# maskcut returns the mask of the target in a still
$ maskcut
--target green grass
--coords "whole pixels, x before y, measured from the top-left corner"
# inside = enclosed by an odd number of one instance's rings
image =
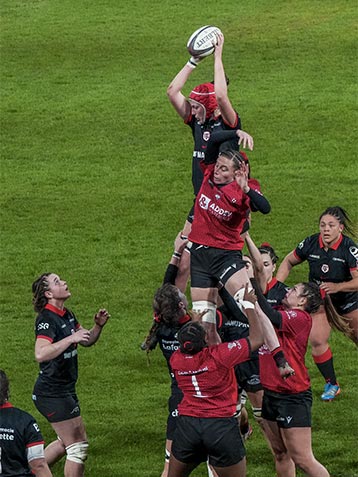
[[[151,322],[151,299],[162,278],[175,235],[183,223],[192,201],[190,178],[192,142],[190,131],[183,125],[166,98],[166,87],[187,59],[185,42],[197,27],[211,23],[219,26],[225,34],[224,65],[230,80],[230,97],[242,116],[243,128],[255,137],[255,151],[249,154],[254,177],[258,178],[273,208],[270,216],[253,216],[252,235],[257,242],[271,241],[282,259],[306,235],[316,232],[318,216],[327,206],[339,204],[347,209],[357,225],[356,96],[357,69],[356,4],[352,1],[284,1],[216,2],[209,0],[196,8],[192,2],[162,0],[121,2],[113,0],[93,1],[3,0],[1,7],[1,248],[0,347],[1,365],[11,377],[13,402],[36,415],[48,443],[55,435],[31,403],[31,391],[38,370],[34,358],[34,314],[31,307],[31,283],[42,271],[56,271],[68,280],[73,296],[70,303],[83,325],[90,327],[93,313],[101,306],[107,306],[113,316],[98,345],[90,350],[81,349],[78,391],[91,446],[86,475],[93,477],[158,477],[162,469],[169,381],[166,366],[159,350],[152,353],[150,367],[139,347]],[[331,342],[343,394],[329,405],[319,401],[323,383],[309,355],[307,359],[314,394],[313,437],[315,454],[329,469],[333,477],[357,476],[358,463],[356,441],[358,433],[357,390],[357,356],[355,347],[342,336],[334,333]],[[274,476],[273,460],[257,427],[247,446],[249,477]],[[207,59],[195,70],[184,92],[213,77],[212,57]],[[295,268],[289,283],[307,278],[306,266]],[[207,475],[203,467],[192,474],[196,477]],[[56,465],[54,473],[60,477],[63,465]]]

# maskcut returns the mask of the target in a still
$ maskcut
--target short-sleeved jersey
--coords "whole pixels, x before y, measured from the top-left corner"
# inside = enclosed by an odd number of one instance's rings
[[[237,384],[233,366],[249,359],[250,355],[250,347],[246,338],[228,343],[223,343],[205,348],[195,355],[184,354],[179,350],[174,353],[170,361],[171,366],[177,380],[178,384],[184,395],[182,400],[178,407],[180,415],[209,418],[214,417],[228,417],[233,416],[236,409],[237,399]]]
[[[40,363],[40,371],[34,389],[34,394],[39,395],[59,397],[74,394],[78,375],[77,344],[71,344],[67,349],[58,356],[52,360]],[[47,304],[42,312],[36,317],[35,330],[36,339],[40,338],[48,340],[51,343],[57,342],[73,334],[80,326],[73,313],[66,309],[61,310],[49,304]]]
[[[29,476],[33,476],[28,463],[27,456],[27,449],[36,445],[45,444],[39,428],[34,418],[26,412],[14,407],[10,403],[6,403],[0,407],[0,475],[3,477],[18,476],[22,477]]]
[[[203,245],[226,250],[242,250],[244,243],[240,235],[250,210],[250,202],[248,197],[242,190],[235,181],[229,183],[220,187],[214,184],[213,179],[213,173],[215,164],[211,164],[205,167],[204,179],[195,203],[194,215],[194,219],[189,237],[190,241]]]
[[[307,390],[310,386],[310,380],[307,369],[305,365],[305,357],[309,335],[311,330],[312,322],[312,318],[307,312],[297,309],[292,309],[288,310],[279,310],[281,314],[282,318],[281,328],[276,330],[279,342],[287,360],[296,373],[288,379],[284,381],[280,376],[279,371],[269,349],[264,344],[259,350],[260,377],[263,387],[275,392],[288,393],[298,393]]]
[[[286,295],[289,288],[283,282],[278,281],[274,276],[267,285],[264,295],[268,303],[273,307],[281,305],[283,299]]]
[[[163,355],[166,360],[169,372],[171,379],[171,394],[182,394],[178,387],[177,381],[173,372],[170,365],[170,359],[174,352],[180,348],[180,345],[177,339],[177,334],[180,329],[185,324],[192,319],[189,315],[185,315],[180,321],[177,326],[169,326],[165,323],[161,323],[156,333],[156,336],[158,343]],[[216,319],[217,323],[217,329],[219,330],[222,325],[222,316],[218,309],[217,311]]]
[[[358,250],[357,246],[352,239],[342,234],[339,240],[333,246],[326,251],[320,234],[318,233],[304,239],[296,248],[294,252],[295,257],[301,261],[307,260],[309,267],[309,280],[319,284],[322,282],[329,282],[338,283],[352,280],[351,271],[358,270]],[[358,302],[358,292],[339,292],[330,295],[334,306],[338,307],[346,303]]]
[[[217,118],[208,120],[204,124],[200,124],[191,113],[186,123],[191,128],[194,140],[194,146],[192,164],[192,181],[195,197],[198,193],[203,179],[203,173],[200,166],[200,161],[204,159],[208,143],[213,132],[224,130],[232,130],[241,129],[241,122],[237,113],[236,123],[232,127],[225,123],[221,115]],[[220,146],[220,150],[229,149],[238,150],[239,147],[237,138],[225,142]]]

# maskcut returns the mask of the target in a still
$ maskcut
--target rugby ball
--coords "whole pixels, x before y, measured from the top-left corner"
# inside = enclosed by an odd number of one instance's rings
[[[214,52],[215,47],[214,46],[217,42],[217,34],[221,34],[221,30],[217,27],[209,25],[207,25],[200,28],[193,33],[190,37],[187,43],[187,48],[191,56],[199,58],[203,58],[210,55]]]

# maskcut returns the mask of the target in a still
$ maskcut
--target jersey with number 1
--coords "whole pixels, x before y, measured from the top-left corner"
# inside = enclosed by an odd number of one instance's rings
[[[171,367],[175,375],[179,387],[185,395],[178,407],[179,415],[208,418],[215,417],[230,417],[234,415],[238,397],[236,377],[234,371],[234,366],[250,358],[250,347],[247,338],[204,348],[195,355],[184,354],[178,349],[173,355],[170,361]]]

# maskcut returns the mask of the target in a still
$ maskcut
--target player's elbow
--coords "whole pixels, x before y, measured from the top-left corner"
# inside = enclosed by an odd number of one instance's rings
[[[255,351],[261,347],[263,345],[264,341],[263,333],[259,333],[259,335],[255,334],[255,336],[249,336],[250,345],[251,347],[251,351]]]

